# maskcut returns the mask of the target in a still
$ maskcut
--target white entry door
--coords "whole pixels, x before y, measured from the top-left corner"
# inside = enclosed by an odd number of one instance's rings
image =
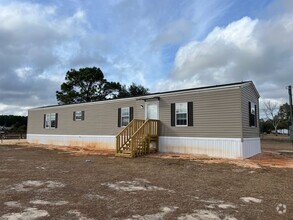
[[[148,119],[154,119],[158,120],[159,118],[159,103],[157,102],[148,102],[150,103],[146,103],[145,114],[145,118]]]

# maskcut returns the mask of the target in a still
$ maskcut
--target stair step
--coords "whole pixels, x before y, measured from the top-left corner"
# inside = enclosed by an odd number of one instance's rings
[[[123,157],[127,157],[131,158],[132,157],[131,154],[117,153],[116,152],[115,156]]]
[[[158,126],[158,122],[152,122],[151,119],[149,123],[145,123],[149,121],[137,120],[133,120],[132,122],[128,124],[126,128],[117,136],[117,140],[118,140],[116,148],[118,153],[117,152],[116,156],[130,157],[134,157],[144,155],[149,153],[150,151],[150,142],[156,142],[158,147],[158,139],[159,141],[158,135],[156,130],[153,131],[157,133],[153,133],[152,131],[144,130],[148,127],[143,127],[146,125],[150,125],[152,130],[152,126]],[[136,135],[133,134],[136,133]]]
[[[129,150],[122,150],[122,153],[125,154],[131,154],[131,151]]]

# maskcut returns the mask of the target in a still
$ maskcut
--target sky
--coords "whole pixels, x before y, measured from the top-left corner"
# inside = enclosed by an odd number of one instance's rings
[[[260,103],[269,100],[280,103],[288,102],[288,92],[285,88],[293,83],[293,0],[287,0],[174,0],[58,0],[0,0],[0,115],[4,114],[27,115],[27,110],[34,107],[57,104],[56,93],[62,83],[68,70],[94,66],[101,68],[107,80],[129,85],[133,82],[149,88],[151,92],[157,92],[252,80],[261,95]]]

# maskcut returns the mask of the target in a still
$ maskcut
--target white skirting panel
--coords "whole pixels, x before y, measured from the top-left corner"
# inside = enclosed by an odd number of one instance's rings
[[[261,152],[261,147],[260,138],[244,138],[243,141],[243,158],[248,158]]]
[[[214,157],[231,158],[247,158],[252,156],[261,152],[260,142],[260,138],[244,138],[242,143],[241,138],[206,138],[184,137],[175,137],[159,136],[159,151],[162,152],[176,153],[206,155]],[[27,134],[27,140],[29,143],[58,145],[67,146],[71,146],[92,147],[98,149],[108,149],[115,150],[116,142],[115,136],[97,135],[59,135],[37,134]]]
[[[188,154],[192,154],[205,155],[214,157],[229,158],[245,158],[250,157],[260,152],[260,142],[259,138],[248,138],[241,141],[241,138],[206,138],[184,137],[173,137],[159,136],[159,152],[167,152]]]
[[[69,146],[94,147],[92,148],[101,149],[115,149],[116,144],[116,140],[115,136],[97,135],[59,135],[37,134],[27,134],[27,140],[29,143],[44,144],[58,145]]]

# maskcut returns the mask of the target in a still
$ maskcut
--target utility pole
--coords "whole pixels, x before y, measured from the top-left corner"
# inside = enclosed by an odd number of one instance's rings
[[[293,143],[293,125],[292,110],[292,90],[291,85],[288,86],[289,100],[290,116],[290,118],[291,124],[289,128],[290,138],[292,141],[292,145]]]

